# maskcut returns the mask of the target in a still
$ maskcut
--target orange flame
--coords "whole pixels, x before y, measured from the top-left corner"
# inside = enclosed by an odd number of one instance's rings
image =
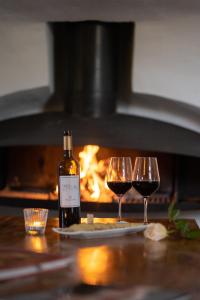
[[[97,154],[100,148],[99,146],[95,145],[87,145],[79,154],[80,161],[80,165],[81,173],[80,171],[81,185],[81,198],[86,201],[105,202],[111,202],[113,198],[113,194],[107,186],[106,179],[107,165],[105,160],[97,161]]]
[[[58,195],[58,186],[57,184],[54,192],[54,193]]]
[[[112,191],[108,188],[107,183],[106,176],[107,172],[108,164],[106,160],[102,160],[98,161],[97,158],[97,154],[100,148],[99,146],[95,145],[86,145],[83,149],[79,154],[80,170],[80,186],[81,198],[83,201],[98,202],[112,202],[116,197]],[[58,185],[57,185],[54,192],[58,196]]]

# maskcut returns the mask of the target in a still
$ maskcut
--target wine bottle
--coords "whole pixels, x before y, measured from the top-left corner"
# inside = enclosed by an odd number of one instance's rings
[[[71,131],[65,131],[63,136],[64,148],[64,159],[59,165],[59,185],[58,183],[59,189],[59,228],[67,227],[73,224],[80,224],[80,171],[79,164],[73,156],[72,143],[72,136]]]

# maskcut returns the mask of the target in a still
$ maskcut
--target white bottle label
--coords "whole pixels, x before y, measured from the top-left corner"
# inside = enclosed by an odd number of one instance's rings
[[[71,207],[79,207],[80,205],[80,181],[79,176],[75,175],[71,176],[61,176],[59,177],[60,185],[60,206],[64,208]]]

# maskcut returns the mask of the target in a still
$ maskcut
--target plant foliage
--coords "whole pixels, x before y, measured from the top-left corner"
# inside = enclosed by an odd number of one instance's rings
[[[180,219],[179,218],[180,214],[180,210],[175,207],[175,202],[173,202],[169,205],[168,210],[168,216],[169,222],[173,224],[175,228],[175,231],[180,234],[183,238],[191,239],[195,239],[200,238],[200,230],[198,229],[192,229],[188,221]],[[174,229],[173,231],[169,231],[169,233],[172,232],[174,232]]]

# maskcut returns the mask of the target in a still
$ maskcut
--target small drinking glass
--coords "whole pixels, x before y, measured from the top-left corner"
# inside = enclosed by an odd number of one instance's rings
[[[144,200],[144,224],[148,224],[147,208],[148,206],[148,199],[159,187],[160,183],[160,179],[158,167],[157,158],[155,157],[136,157],[133,173],[132,184],[135,189],[143,196]]]
[[[48,209],[34,208],[26,208],[22,211],[24,211],[24,215],[25,227],[26,233],[30,234],[31,235],[43,235],[45,232],[47,220],[48,213]]]
[[[120,223],[121,220],[121,201],[122,197],[132,186],[132,165],[131,158],[129,157],[111,157],[108,169],[107,176],[107,184],[110,189],[118,196],[119,202],[118,217]]]

